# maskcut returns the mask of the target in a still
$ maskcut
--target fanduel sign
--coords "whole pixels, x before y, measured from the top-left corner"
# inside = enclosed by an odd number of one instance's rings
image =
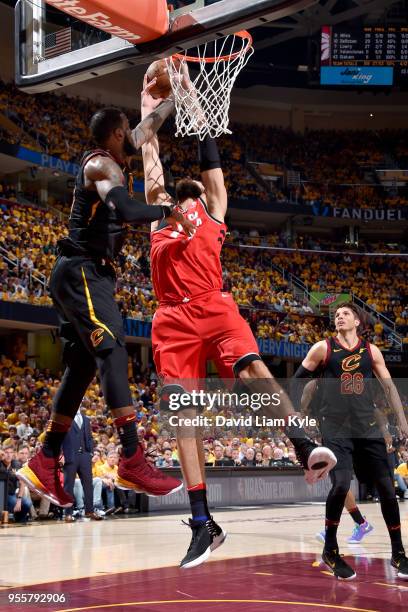
[[[403,209],[371,209],[349,208],[333,208],[332,217],[351,220],[376,221],[400,221],[404,220],[408,217],[407,212]]]

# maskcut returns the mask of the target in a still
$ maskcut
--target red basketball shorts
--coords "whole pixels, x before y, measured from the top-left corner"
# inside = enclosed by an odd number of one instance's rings
[[[259,357],[259,351],[256,341],[248,324],[239,313],[238,307],[229,293],[214,291],[192,299],[188,302],[169,306],[163,305],[158,308],[153,319],[152,332],[153,357],[158,374],[162,377],[163,382],[175,382],[181,379],[204,379],[206,375],[206,360],[214,360],[221,378],[226,379],[235,377],[241,369]]]

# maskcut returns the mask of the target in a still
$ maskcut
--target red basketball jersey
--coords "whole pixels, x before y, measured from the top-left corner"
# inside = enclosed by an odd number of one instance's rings
[[[169,303],[186,301],[197,295],[213,290],[221,290],[223,285],[220,255],[227,228],[225,223],[216,220],[210,215],[206,206],[201,199],[197,199],[188,208],[184,214],[196,227],[195,235],[189,238],[180,226],[177,231],[168,225],[161,226],[151,234],[151,265],[153,286],[157,297],[160,303]]]

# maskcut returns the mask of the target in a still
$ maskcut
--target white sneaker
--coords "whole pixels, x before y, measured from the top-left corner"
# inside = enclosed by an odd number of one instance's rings
[[[318,446],[313,449],[308,458],[308,470],[305,471],[305,479],[308,484],[312,484],[327,477],[330,471],[336,464],[337,460],[333,452],[327,448],[322,446]],[[320,465],[323,467],[318,467]]]

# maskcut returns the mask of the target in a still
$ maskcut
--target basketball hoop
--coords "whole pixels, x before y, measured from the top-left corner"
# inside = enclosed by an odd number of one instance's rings
[[[247,31],[241,31],[221,39],[200,45],[194,49],[194,54],[178,53],[167,59],[168,71],[173,93],[175,97],[176,115],[176,136],[197,135],[202,141],[206,135],[216,138],[223,134],[232,134],[228,128],[229,120],[228,114],[232,88],[238,75],[253,54],[252,37]],[[187,64],[191,64],[191,71],[199,71],[195,76],[190,74]]]

